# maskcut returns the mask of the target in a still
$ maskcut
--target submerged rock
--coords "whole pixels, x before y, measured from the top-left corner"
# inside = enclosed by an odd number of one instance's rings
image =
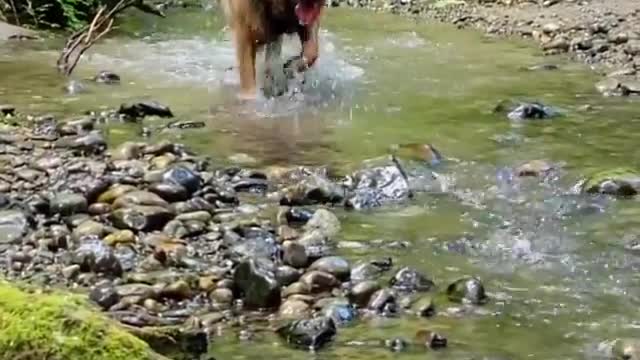
[[[233,278],[238,291],[242,297],[245,306],[250,309],[275,308],[279,306],[281,301],[280,286],[276,280],[274,264],[265,259],[255,258],[257,259],[249,259],[242,262],[236,267]]]
[[[415,339],[416,343],[424,346],[430,349],[434,350],[443,348],[447,347],[447,338],[435,332],[428,330],[420,330],[416,332]]]
[[[418,143],[411,143],[409,144],[398,144],[391,146],[391,154],[392,154],[400,159],[405,159],[423,162],[427,163],[433,166],[442,162],[442,154],[430,144]]]
[[[322,347],[332,341],[336,335],[337,331],[333,319],[326,317],[320,317],[312,319],[297,320],[279,328],[276,332],[288,343],[294,346],[309,349],[316,350]]]
[[[98,83],[109,84],[111,85],[120,83],[121,79],[119,75],[113,72],[105,70],[103,70],[94,76],[92,80]]]
[[[288,189],[280,200],[280,204],[286,206],[302,206],[320,204],[334,204],[342,202],[344,198],[344,190],[338,185],[323,176],[315,174],[311,174],[303,179],[300,183]]]
[[[596,193],[620,196],[632,196],[637,195],[640,188],[640,173],[631,168],[615,168],[617,169],[606,170],[595,173],[585,180],[581,187],[581,191],[584,193]]]
[[[447,287],[447,295],[450,301],[456,302],[469,303],[475,305],[480,305],[486,303],[488,300],[483,284],[478,278],[468,277],[456,281]]]
[[[5,116],[11,116],[15,115],[15,106],[7,104],[0,104],[0,115]]]
[[[390,202],[395,202],[407,199],[411,193],[408,183],[400,169],[394,165],[392,166],[378,167],[362,170],[356,173],[354,179],[355,185],[351,196],[347,199],[345,207],[358,210],[378,207]]]
[[[418,292],[429,291],[435,284],[423,274],[414,269],[408,267],[404,267],[397,272],[390,280],[390,285],[395,289],[401,292]]]
[[[541,119],[546,119],[554,117],[558,115],[558,112],[552,108],[537,102],[531,103],[525,103],[521,104],[506,115],[511,120]]]
[[[337,300],[333,300],[323,307],[322,311],[323,315],[327,317],[332,319],[335,325],[339,327],[345,326],[353,322],[357,317],[357,311],[352,305],[345,301]]]
[[[521,177],[529,177],[527,176],[535,177],[539,177],[544,176],[553,170],[554,166],[548,162],[543,160],[532,160],[521,165],[516,168],[516,174]]]
[[[134,119],[143,118],[147,116],[157,116],[159,117],[170,118],[174,116],[172,112],[168,106],[163,105],[158,102],[154,101],[143,101],[135,103],[122,104],[118,112],[118,113],[129,117]]]

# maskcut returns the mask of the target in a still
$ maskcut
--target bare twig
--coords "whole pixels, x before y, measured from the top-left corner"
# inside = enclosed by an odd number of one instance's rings
[[[21,23],[18,14],[17,9],[15,5],[14,0],[9,0],[10,4],[11,7],[13,12],[16,23],[19,26],[21,26]]]
[[[72,73],[84,53],[99,40],[112,30],[115,16],[119,13],[130,7],[134,7],[144,12],[159,16],[164,17],[163,13],[144,3],[143,0],[121,0],[107,12],[107,6],[101,6],[98,10],[91,23],[73,34],[69,37],[57,61],[57,65],[58,71],[69,77]]]

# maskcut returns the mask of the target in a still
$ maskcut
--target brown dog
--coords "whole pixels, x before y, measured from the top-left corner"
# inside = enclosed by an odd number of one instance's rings
[[[265,57],[267,65],[280,56],[282,34],[297,34],[300,39],[302,46],[302,54],[291,59],[285,64],[285,69],[294,70],[301,72],[306,70],[314,64],[319,54],[318,36],[320,19],[324,6],[325,0],[220,0],[228,23],[232,31],[240,80],[240,98],[247,99],[256,98],[256,53],[262,46],[266,46]]]

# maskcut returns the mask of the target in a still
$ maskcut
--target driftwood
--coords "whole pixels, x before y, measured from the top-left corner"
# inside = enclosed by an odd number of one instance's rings
[[[163,17],[165,16],[162,12],[143,2],[143,0],[120,0],[114,6],[109,8],[105,5],[100,6],[91,23],[71,35],[66,42],[64,47],[57,61],[57,65],[58,71],[67,76],[71,75],[83,54],[92,46],[109,32],[113,27],[115,16],[119,13],[131,7],[136,8],[144,12]]]

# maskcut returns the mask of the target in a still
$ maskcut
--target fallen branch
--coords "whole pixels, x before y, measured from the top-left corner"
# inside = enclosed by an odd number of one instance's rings
[[[107,12],[107,6],[103,5],[99,8],[91,23],[73,34],[68,39],[57,61],[57,65],[58,71],[69,77],[72,73],[84,53],[99,40],[112,30],[114,21],[116,15],[130,7],[134,7],[144,12],[163,17],[165,16],[162,12],[144,3],[143,0],[121,0]]]

